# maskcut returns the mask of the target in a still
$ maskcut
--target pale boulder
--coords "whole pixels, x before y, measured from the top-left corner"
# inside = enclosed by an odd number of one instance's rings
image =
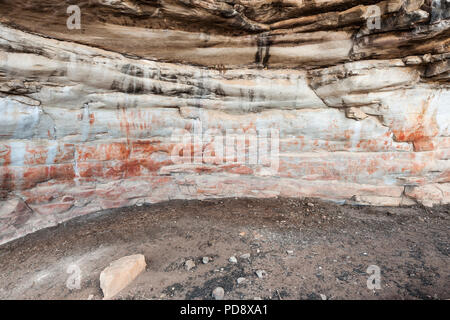
[[[104,299],[110,299],[130,284],[137,276],[145,270],[146,266],[145,257],[141,254],[135,254],[137,255],[126,256],[114,261],[100,273],[100,286],[104,295]]]

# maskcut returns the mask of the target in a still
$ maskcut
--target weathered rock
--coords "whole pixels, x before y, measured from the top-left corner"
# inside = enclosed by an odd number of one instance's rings
[[[240,284],[246,281],[246,278],[242,277],[241,277],[237,279],[237,283]]]
[[[15,198],[4,201],[0,201],[0,240],[1,242],[4,238],[8,239],[7,237],[12,235],[19,229],[28,222],[33,216],[33,212],[23,200],[18,198]]]
[[[146,266],[145,257],[141,254],[137,254],[135,255],[127,256],[119,259],[113,262],[105,269],[100,273],[100,286],[103,292],[104,299],[109,299],[113,297],[132,282],[139,274],[145,270]]]
[[[374,205],[449,204],[450,155],[450,22],[448,1],[399,0],[260,1],[81,1],[81,30],[67,28],[67,6],[56,0],[31,1],[5,0],[0,3],[0,197],[0,243],[81,215],[104,209],[179,199],[197,199],[227,197],[312,197]],[[273,130],[274,138],[267,145],[277,160],[274,166],[263,157],[254,162],[246,160],[259,152],[251,148],[236,155],[225,154],[223,137],[228,131],[239,141],[263,137],[263,130]],[[201,140],[179,138],[201,130],[203,135]],[[10,199],[20,199],[21,206],[13,206]],[[185,152],[187,158],[174,157]]]
[[[235,263],[234,264],[238,262],[235,256],[231,256],[229,259],[230,264],[231,263]]]
[[[261,279],[266,277],[267,276],[267,272],[264,270],[258,270],[254,273],[256,273],[257,277]]]
[[[196,265],[194,261],[192,260],[189,260],[185,261],[184,265],[186,270],[189,271],[194,268],[195,268]]]
[[[349,118],[357,120],[363,120],[368,117],[368,115],[364,113],[361,109],[353,107],[346,109],[346,116]]]
[[[243,254],[239,257],[242,259],[246,260],[250,259],[251,256],[250,253],[247,253]]]

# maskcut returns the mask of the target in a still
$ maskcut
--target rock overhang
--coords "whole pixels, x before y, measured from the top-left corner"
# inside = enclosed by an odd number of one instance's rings
[[[245,1],[161,1],[153,5],[145,1],[80,2],[81,30],[67,30],[67,8],[54,1],[46,0],[44,6],[26,5],[21,1],[4,1],[1,5],[10,8],[0,22],[0,241],[4,242],[83,214],[109,208],[176,199],[201,199],[213,197],[312,197],[370,205],[446,204],[450,201],[450,147],[449,34],[448,7],[445,1],[281,1],[282,11],[266,0],[254,6]],[[367,28],[368,11],[375,5],[380,9],[380,25],[378,29]],[[21,9],[29,19],[11,14]],[[51,28],[45,19],[53,21]]]

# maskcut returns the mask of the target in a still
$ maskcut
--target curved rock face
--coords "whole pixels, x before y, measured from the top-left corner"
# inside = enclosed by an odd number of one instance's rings
[[[450,1],[398,0],[389,1],[317,0],[93,0],[86,1],[31,0],[1,0],[0,10],[0,242],[5,242],[46,226],[50,226],[73,217],[108,208],[176,199],[199,199],[213,197],[318,197],[331,200],[377,205],[444,204],[450,201]]]

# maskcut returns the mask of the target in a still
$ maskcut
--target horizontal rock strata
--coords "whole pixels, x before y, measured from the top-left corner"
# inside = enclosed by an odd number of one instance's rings
[[[103,209],[176,199],[200,199],[216,197],[316,197],[336,201],[375,205],[445,204],[450,202],[450,1],[256,0],[151,0],[31,1],[4,0],[0,2],[0,191],[0,243],[77,216]],[[81,29],[68,29],[68,5],[78,5],[81,13]],[[237,144],[236,153],[218,152],[231,134]],[[261,161],[261,149],[267,141],[269,160]],[[187,140],[173,138],[201,132]],[[250,142],[253,136],[258,141],[255,149]]]

